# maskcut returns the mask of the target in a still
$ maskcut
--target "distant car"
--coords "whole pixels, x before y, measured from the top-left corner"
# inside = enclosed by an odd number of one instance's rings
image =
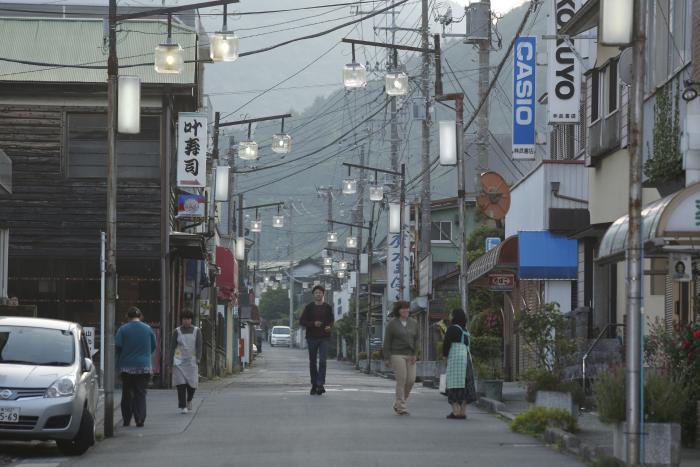
[[[290,327],[286,326],[274,326],[271,331],[270,344],[272,347],[280,345],[285,346],[290,346],[291,342],[291,331]]]
[[[60,451],[67,455],[82,455],[95,441],[95,418],[98,394],[98,375],[90,356],[90,352],[86,337],[80,325],[71,322],[36,318],[0,317],[0,411],[0,439],[31,440],[55,440]]]

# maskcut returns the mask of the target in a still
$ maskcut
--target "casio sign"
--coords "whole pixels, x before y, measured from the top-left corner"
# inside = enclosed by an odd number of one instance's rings
[[[535,52],[532,43],[528,42],[520,42],[516,51],[516,79],[515,94],[516,98],[515,105],[515,111],[516,123],[519,125],[530,125],[533,119],[534,93],[534,89],[533,82],[529,79],[533,74],[533,68],[531,64]]]

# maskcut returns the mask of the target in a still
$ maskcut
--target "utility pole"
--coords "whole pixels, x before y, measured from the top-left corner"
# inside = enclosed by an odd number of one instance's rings
[[[293,202],[290,198],[289,207],[289,252],[288,250],[289,258],[289,299],[290,303],[289,312],[289,328],[293,330],[294,297],[294,276],[293,257],[294,253],[293,232],[293,210],[294,212]],[[290,347],[294,346],[290,341]]]
[[[643,137],[645,54],[646,36],[645,31],[646,1],[635,1],[633,11],[633,80],[631,90],[630,155],[630,179],[628,207],[629,211],[629,220],[627,262],[627,328],[626,351],[626,376],[627,398],[626,416],[628,436],[627,441],[627,458],[629,466],[640,464],[642,408],[641,393],[641,319],[642,291],[641,287],[642,273],[642,258],[641,229]]]
[[[215,199],[216,187],[216,167],[218,166],[219,152],[218,144],[219,142],[219,134],[220,112],[215,112],[215,116],[211,164],[210,187],[208,203],[209,215],[208,230],[211,236],[210,240],[211,244],[211,250],[213,257],[213,262],[216,263],[216,240],[214,234],[216,230],[216,203]],[[216,374],[216,330],[217,308],[217,292],[215,279],[215,275],[209,286],[210,294],[209,301],[210,343],[211,359],[207,368],[207,372],[211,378]]]
[[[358,257],[357,276],[355,296],[355,312],[356,316],[355,329],[355,358],[356,368],[359,368],[360,330],[360,266],[360,254],[363,244],[363,229],[358,229],[358,241],[357,245]],[[365,170],[361,168],[358,190],[358,205],[355,210],[354,223],[358,225],[364,225],[364,204],[365,182]],[[360,149],[360,165],[365,166],[365,153],[363,144]]]
[[[431,210],[430,137],[430,90],[429,85],[430,63],[430,54],[427,50],[422,53],[423,62],[421,82],[422,92],[424,100],[425,115],[421,127],[422,148],[421,153],[422,177],[421,218],[419,260],[431,254],[431,227],[432,223]],[[421,32],[423,49],[429,49],[428,0],[422,0]]]
[[[117,5],[116,0],[109,0],[109,26],[108,37],[109,41],[107,98],[108,102],[107,119],[107,141],[108,145],[107,162],[107,219],[106,292],[105,341],[104,348],[106,352],[104,362],[105,366],[104,370],[104,432],[106,437],[112,437],[114,425],[113,417],[114,409],[114,375],[115,361],[114,334],[117,280],[116,272],[116,208],[117,186],[116,142],[117,116],[116,110],[117,101],[118,59],[116,48],[116,37]]]
[[[489,106],[488,93],[490,78],[491,25],[490,16],[490,0],[481,0],[481,3],[488,4],[488,13],[489,21],[486,22],[486,39],[478,41],[479,71],[479,80],[478,84],[479,102],[484,102],[476,118],[477,128],[476,142],[478,166],[475,171],[474,176],[475,190],[479,185],[480,175],[489,168]]]

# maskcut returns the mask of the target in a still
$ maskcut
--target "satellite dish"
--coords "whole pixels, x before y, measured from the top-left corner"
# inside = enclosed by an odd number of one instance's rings
[[[631,47],[628,47],[620,53],[618,64],[618,75],[620,80],[626,85],[631,85],[633,72],[632,69],[632,61],[633,51]]]
[[[480,176],[481,190],[477,197],[477,204],[487,217],[497,220],[504,218],[508,211],[510,206],[510,190],[504,179],[496,172],[489,171],[484,173]]]

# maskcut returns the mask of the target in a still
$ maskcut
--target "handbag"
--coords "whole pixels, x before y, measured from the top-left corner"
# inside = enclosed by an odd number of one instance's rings
[[[443,395],[447,395],[446,388],[446,375],[447,374],[444,373],[440,374],[439,383],[439,393]]]
[[[475,386],[475,382],[473,364],[471,356],[471,352],[469,350],[469,362],[466,374],[465,387],[465,400],[467,404],[472,403],[478,400],[478,397]]]

